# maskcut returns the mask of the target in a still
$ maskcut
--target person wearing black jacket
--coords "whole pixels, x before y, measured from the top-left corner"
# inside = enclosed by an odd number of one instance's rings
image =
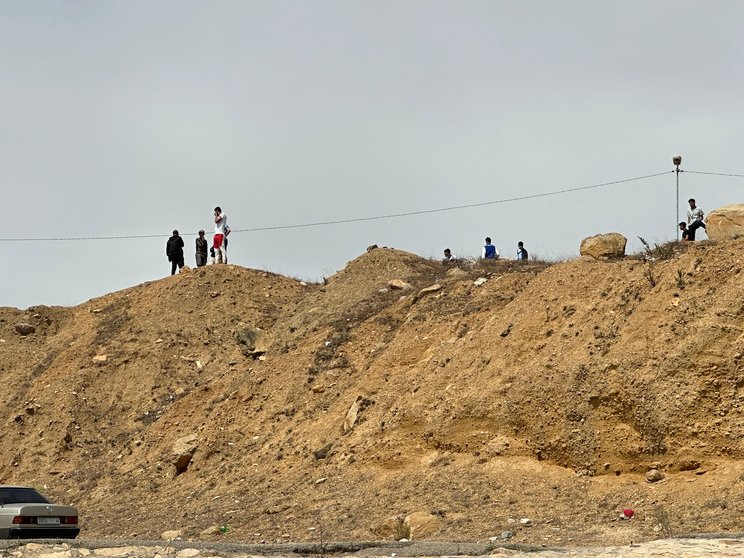
[[[166,254],[171,264],[171,275],[175,274],[177,265],[179,270],[184,266],[184,257],[183,250],[184,244],[183,240],[179,235],[178,230],[173,230],[173,233],[167,242],[166,247]]]
[[[200,230],[196,239],[195,246],[196,244],[196,263],[197,267],[203,266],[207,264],[208,250],[208,243],[205,237],[205,230]]]

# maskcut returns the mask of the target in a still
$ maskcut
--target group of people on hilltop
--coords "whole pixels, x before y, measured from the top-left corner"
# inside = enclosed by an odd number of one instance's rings
[[[689,198],[688,203],[690,208],[687,212],[687,222],[679,222],[679,227],[683,241],[695,241],[696,231],[701,228],[707,232],[707,228],[704,222],[704,213],[701,208],[697,207],[695,198]],[[495,260],[500,258],[500,251],[493,245],[490,237],[485,237],[485,244],[482,248],[480,257],[484,260]],[[525,262],[528,258],[528,253],[524,246],[523,241],[517,242],[516,260]],[[457,261],[457,258],[448,247],[444,251],[443,263],[453,263]]]
[[[199,230],[195,243],[196,249],[196,267],[207,265],[209,252],[211,263],[227,263],[227,256],[228,236],[230,232],[226,215],[218,205],[214,210],[214,217],[215,231],[211,248],[209,247],[204,230]],[[707,232],[703,210],[697,207],[695,198],[688,199],[690,208],[687,213],[687,222],[680,222],[679,227],[683,241],[694,241],[697,229],[701,228]],[[172,235],[166,243],[166,254],[171,265],[171,275],[175,274],[177,267],[179,271],[184,265],[183,240],[180,236],[178,230],[174,230]],[[481,260],[496,260],[500,258],[500,251],[493,245],[490,237],[486,237],[481,252]],[[528,253],[521,240],[517,244],[516,259],[519,261],[528,261]],[[457,258],[449,248],[444,248],[443,263],[455,263]]]
[[[485,237],[485,244],[481,251],[481,259],[488,260],[495,260],[500,259],[500,251],[493,245],[490,237]],[[519,241],[517,244],[516,259],[520,261],[526,261],[528,258],[528,253],[524,246],[523,242]],[[442,260],[445,263],[453,263],[457,261],[457,257],[453,254],[449,248],[444,248],[444,256]]]
[[[204,230],[199,230],[195,243],[196,251],[196,267],[207,265],[209,252],[211,263],[227,264],[227,256],[228,236],[230,232],[226,215],[218,205],[214,210],[215,231],[211,248],[209,247]],[[179,271],[184,265],[184,242],[178,231],[174,230],[166,245],[166,254],[171,265],[171,275],[175,274],[177,267]]]

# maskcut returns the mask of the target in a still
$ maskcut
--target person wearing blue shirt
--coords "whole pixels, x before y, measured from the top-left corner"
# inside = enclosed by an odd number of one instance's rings
[[[496,247],[491,244],[491,237],[486,237],[485,241],[486,243],[482,250],[481,259],[499,259],[500,254]]]

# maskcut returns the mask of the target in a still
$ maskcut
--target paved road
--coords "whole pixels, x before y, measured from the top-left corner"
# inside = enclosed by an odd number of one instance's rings
[[[186,541],[94,541],[88,540],[64,541],[0,541],[0,558],[246,558],[281,557],[296,558],[303,556],[317,558],[323,555],[336,558],[373,557],[401,558],[405,557],[481,556],[485,557],[518,558],[673,558],[744,557],[744,536],[723,538],[666,539],[619,547],[563,548],[548,549],[509,547],[491,547],[481,544],[434,542],[396,543],[330,543],[322,555],[314,545],[243,545],[219,543],[202,543]]]

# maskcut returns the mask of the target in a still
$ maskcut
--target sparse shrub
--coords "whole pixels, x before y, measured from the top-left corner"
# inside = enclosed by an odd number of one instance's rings
[[[655,287],[657,283],[657,281],[650,266],[646,268],[644,274],[645,277],[648,281],[651,286],[651,287]]]
[[[675,253],[675,248],[679,248],[679,243],[675,241],[668,242],[663,244],[654,243],[653,249],[651,246],[643,237],[639,236],[637,237],[643,245],[646,259],[653,261],[664,260],[668,260],[674,257]]]
[[[407,539],[410,540],[411,530],[409,525],[402,520],[396,524],[395,536],[395,540]]]
[[[654,509],[654,523],[659,526],[664,537],[669,538],[673,537],[673,531],[671,523],[671,518],[669,512],[663,507],[659,506]]]

